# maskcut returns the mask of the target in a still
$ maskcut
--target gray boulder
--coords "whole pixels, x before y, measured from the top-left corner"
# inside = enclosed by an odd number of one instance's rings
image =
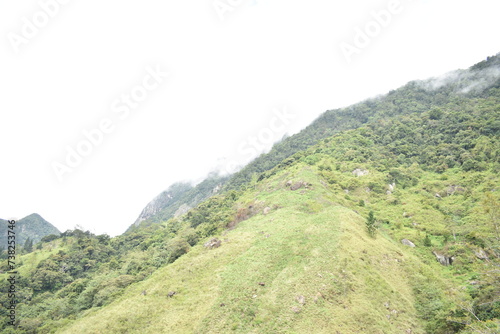
[[[409,240],[407,239],[402,239],[401,242],[403,244],[410,247],[415,247],[415,244]]]
[[[438,252],[433,252],[434,256],[435,255],[438,262],[443,265],[446,266],[452,265],[453,262],[455,258],[456,257],[452,256],[450,257],[442,254],[436,253]]]

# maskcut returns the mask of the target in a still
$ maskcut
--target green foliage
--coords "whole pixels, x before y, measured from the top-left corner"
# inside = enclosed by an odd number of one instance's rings
[[[432,247],[432,242],[428,234],[427,233],[424,239],[423,244],[426,247]]]
[[[500,242],[500,200],[496,197],[489,191],[483,201],[483,205],[484,211],[488,216],[492,227],[492,229],[498,242]]]
[[[440,108],[434,108],[429,111],[429,118],[432,120],[438,120],[442,118],[444,113],[443,112]]]
[[[185,240],[180,238],[174,238],[167,243],[166,248],[168,252],[168,262],[173,262],[181,256],[185,254],[189,251],[190,247],[189,243]]]
[[[367,218],[366,222],[365,222],[368,233],[370,236],[374,237],[376,233],[377,227],[377,222],[375,218],[374,213],[373,211],[370,211]]]
[[[47,235],[42,238],[41,237],[41,242],[46,243],[47,243],[59,238],[61,236],[54,234],[51,234]]]

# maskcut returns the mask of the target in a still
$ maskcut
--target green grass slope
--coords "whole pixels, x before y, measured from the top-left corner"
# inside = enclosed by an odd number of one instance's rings
[[[275,176],[240,198],[240,202],[272,208],[267,214],[260,213],[238,225],[220,237],[222,246],[211,250],[199,245],[170,265],[160,269],[144,281],[131,285],[119,299],[100,309],[92,311],[60,331],[64,333],[302,333],[403,333],[409,329],[413,333],[423,333],[423,322],[419,319],[415,306],[413,274],[418,272],[427,279],[434,279],[436,284],[446,286],[434,273],[442,270],[436,262],[422,263],[413,250],[395,242],[384,234],[372,239],[366,232],[363,217],[338,202],[338,196],[324,185],[312,169],[301,165]],[[308,184],[293,192],[286,184],[289,179]],[[173,297],[167,297],[170,291],[177,292]]]

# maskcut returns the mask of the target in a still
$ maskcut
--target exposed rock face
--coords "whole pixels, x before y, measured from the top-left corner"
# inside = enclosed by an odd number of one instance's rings
[[[406,245],[410,247],[416,247],[414,246],[416,245],[409,240],[407,239],[403,239],[401,240],[402,244]]]
[[[303,181],[293,183],[290,187],[290,189],[293,191],[297,190],[303,187],[307,189],[307,188],[309,185],[308,183]],[[290,181],[286,183],[288,184],[292,181]]]
[[[211,249],[220,247],[222,242],[217,238],[212,238],[212,239],[204,244],[204,247]]]
[[[485,251],[482,249],[478,249],[480,250],[474,251],[475,256],[479,259],[484,260],[488,260],[489,258]]]
[[[267,207],[263,209],[263,214],[266,215],[271,211],[271,208],[269,207]]]
[[[143,221],[153,216],[157,213],[163,208],[171,201],[173,197],[171,193],[166,191],[155,197],[152,201],[148,203],[134,223],[135,226],[137,226]]]
[[[360,169],[359,168],[352,171],[352,173],[353,175],[358,177],[368,175],[369,173],[369,171],[368,170]]]
[[[438,252],[433,252],[433,253],[440,264],[447,266],[452,265],[453,261],[454,261],[455,257],[450,257],[442,254],[436,253]]]
[[[174,214],[174,217],[177,217],[182,215],[186,213],[193,208],[186,204],[182,204],[176,211]]]
[[[215,194],[219,192],[222,187],[222,184],[218,184],[212,191],[212,194]]]
[[[223,186],[229,177],[227,176],[219,176],[215,174],[210,174],[205,180],[195,186],[187,182],[178,182],[171,185],[164,191],[147,204],[134,223],[129,229],[140,225],[143,221],[148,220],[155,222],[165,221],[170,218],[180,216],[188,211],[188,207],[191,208],[213,195],[220,192]]]

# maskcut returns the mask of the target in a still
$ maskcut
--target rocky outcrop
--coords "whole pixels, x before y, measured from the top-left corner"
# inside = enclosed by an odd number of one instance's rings
[[[212,238],[212,239],[204,244],[204,247],[210,249],[216,248],[220,247],[222,242],[217,238]]]
[[[291,180],[287,182],[286,185],[288,187],[293,191],[295,191],[301,188],[305,188],[307,189],[310,184],[306,182],[302,181],[300,181],[293,183]]]
[[[158,223],[166,221],[170,218],[180,216],[184,214],[191,208],[196,206],[201,202],[210,197],[220,192],[229,176],[221,176],[211,173],[206,179],[194,186],[189,182],[178,182],[171,185],[164,191],[147,204],[134,223],[127,231],[131,230],[135,227],[140,225],[144,221],[148,221],[152,223]]]
[[[436,253],[438,252],[433,252],[434,256],[435,255],[438,262],[443,265],[446,266],[452,265],[453,262],[455,258],[454,256],[447,256],[442,254]]]
[[[410,247],[415,247],[415,244],[409,240],[407,239],[402,239],[401,242],[403,244]]]
[[[152,201],[148,203],[134,223],[135,226],[137,226],[143,221],[153,216],[169,204],[169,202],[173,199],[173,195],[168,191],[164,191],[153,199]]]
[[[479,249],[475,251],[474,252],[475,256],[479,259],[484,260],[488,260],[489,258],[485,251],[483,249]]]
[[[222,184],[218,184],[213,190],[212,188],[212,194],[215,194],[219,192],[222,188]]]
[[[353,170],[352,173],[353,175],[358,177],[368,175],[369,173],[369,171],[367,170],[356,168],[358,169]]]

